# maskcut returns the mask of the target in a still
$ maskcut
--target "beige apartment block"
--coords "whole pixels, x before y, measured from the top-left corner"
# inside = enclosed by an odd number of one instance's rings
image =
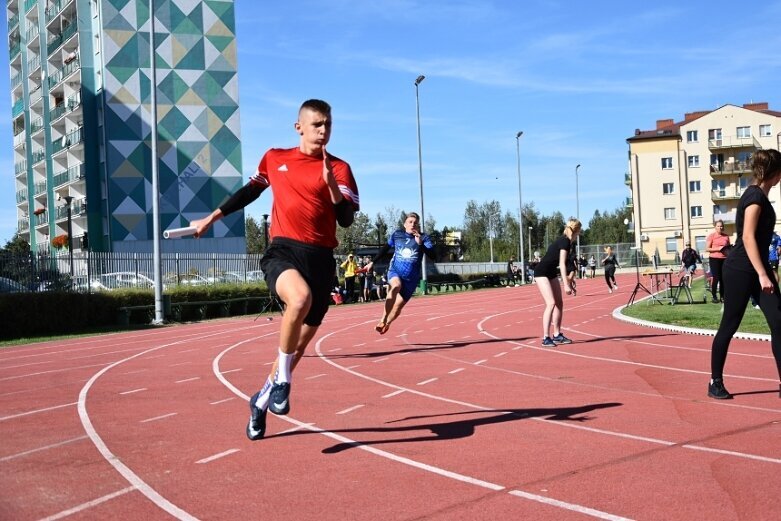
[[[742,106],[725,105],[715,110],[687,113],[682,121],[676,122],[672,119],[657,120],[655,130],[645,131],[638,129],[627,141],[629,145],[629,166],[625,181],[632,191],[626,205],[632,209],[636,244],[649,257],[657,253],[663,262],[673,261],[682,251],[687,240],[701,252],[716,220],[721,219],[725,224],[725,232],[736,239],[736,210],[741,194],[752,183],[751,158],[755,150],[772,148],[781,149],[781,112],[770,110],[767,103],[749,103]],[[781,188],[774,187],[769,196],[777,215],[781,218]]]

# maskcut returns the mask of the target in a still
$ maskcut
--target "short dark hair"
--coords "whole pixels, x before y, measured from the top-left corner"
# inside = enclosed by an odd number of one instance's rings
[[[331,115],[331,106],[326,102],[322,100],[316,99],[310,99],[302,103],[299,112],[304,109],[308,109],[326,115]]]

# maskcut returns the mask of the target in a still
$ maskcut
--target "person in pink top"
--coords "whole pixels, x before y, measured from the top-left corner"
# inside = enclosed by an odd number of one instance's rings
[[[710,270],[712,277],[711,287],[712,297],[712,303],[718,303],[723,301],[724,294],[723,273],[722,268],[728,252],[731,246],[729,236],[723,232],[724,224],[722,220],[717,220],[715,223],[714,231],[707,236],[705,250],[709,255]],[[719,296],[717,299],[717,289],[718,288]]]

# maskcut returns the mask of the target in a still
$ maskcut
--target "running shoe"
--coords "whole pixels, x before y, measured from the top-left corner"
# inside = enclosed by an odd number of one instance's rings
[[[556,347],[556,343],[551,338],[547,336],[543,338],[541,345],[544,347]]]
[[[733,395],[728,392],[725,387],[722,379],[714,379],[709,383],[708,390],[708,396],[717,399],[732,399]]]
[[[617,290],[619,289],[619,286],[616,284],[614,284],[614,289]]]
[[[266,426],[267,409],[261,409],[256,406],[257,399],[260,395],[260,390],[251,397],[249,402],[250,416],[246,430],[247,437],[253,441],[259,440],[263,438],[265,434]]]
[[[273,384],[270,394],[268,409],[275,415],[284,415],[288,414],[290,407],[289,398],[291,385],[287,382],[281,383],[278,382]]]
[[[557,344],[571,344],[572,340],[566,337],[561,333],[558,334],[550,339]]]

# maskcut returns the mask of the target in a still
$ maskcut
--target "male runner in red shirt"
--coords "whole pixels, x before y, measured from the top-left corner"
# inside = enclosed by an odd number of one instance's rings
[[[280,415],[288,414],[291,374],[317,330],[328,309],[335,266],[333,250],[337,245],[336,226],[350,227],[359,208],[358,190],[349,165],[340,159],[327,153],[326,146],[330,138],[332,122],[330,105],[320,100],[308,100],[301,105],[295,127],[300,136],[299,146],[291,149],[269,149],[261,160],[256,174],[225,203],[207,217],[190,223],[197,228],[196,236],[201,236],[217,220],[250,204],[268,187],[272,186],[273,198],[270,234],[272,241],[260,262],[270,291],[279,296],[285,306],[280,332],[279,355],[265,384],[249,401],[251,413],[246,435],[253,441],[264,437],[267,411]]]

